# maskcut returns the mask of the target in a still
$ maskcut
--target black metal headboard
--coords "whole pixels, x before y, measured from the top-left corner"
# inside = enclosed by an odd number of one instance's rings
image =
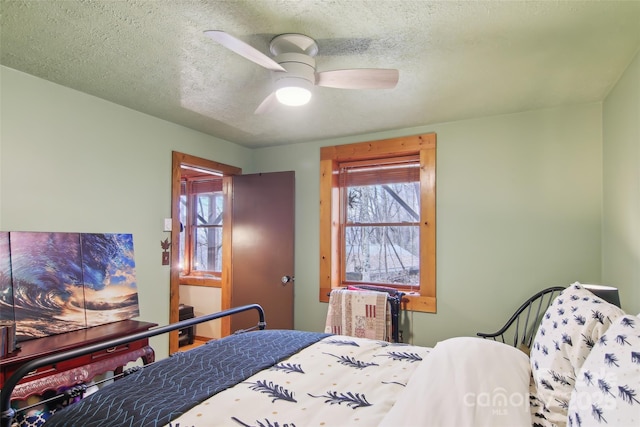
[[[478,332],[477,336],[503,342],[521,348],[526,351],[530,348],[540,322],[544,314],[553,300],[565,287],[550,287],[533,295],[518,308],[504,326],[497,331],[492,333],[486,333]]]

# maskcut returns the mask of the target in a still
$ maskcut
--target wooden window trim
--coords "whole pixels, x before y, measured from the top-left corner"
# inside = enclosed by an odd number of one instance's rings
[[[222,284],[221,278],[217,277],[207,277],[200,275],[192,275],[188,276],[180,276],[179,281],[180,285],[200,286],[204,287],[221,288]]]
[[[436,133],[418,135],[344,145],[322,147],[320,155],[320,267],[319,298],[320,302],[328,302],[330,290],[340,287],[340,266],[341,258],[336,251],[340,240],[340,210],[338,201],[340,196],[339,181],[339,163],[397,156],[419,155],[420,159],[421,222],[420,227],[420,264],[421,274],[419,295],[405,295],[403,308],[414,311],[436,313]]]

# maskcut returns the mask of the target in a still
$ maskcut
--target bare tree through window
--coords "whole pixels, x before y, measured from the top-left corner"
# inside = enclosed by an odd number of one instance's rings
[[[344,233],[345,281],[389,284],[397,284],[405,286],[419,286],[420,274],[419,231],[420,193],[418,169],[419,165],[416,161],[399,165],[387,166],[376,165],[343,170],[345,186],[345,222]]]

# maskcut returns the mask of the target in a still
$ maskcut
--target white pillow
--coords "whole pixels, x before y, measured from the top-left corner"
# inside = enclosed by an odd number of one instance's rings
[[[585,427],[606,425],[623,427],[640,425],[640,318],[629,315],[618,318],[598,341],[586,360],[579,372],[569,405],[568,425]]]
[[[559,294],[547,310],[542,320],[533,343],[530,355],[532,374],[536,384],[537,398],[546,406],[548,420],[562,427],[566,424],[568,407],[577,374],[596,341],[602,336],[615,319],[625,314],[621,309],[599,298],[576,282]]]
[[[529,402],[529,389],[530,369],[527,356],[519,350],[501,342],[472,337],[456,337],[439,342],[415,370],[406,386],[391,409],[377,427],[417,426],[438,426],[473,427],[478,426],[507,427],[531,425],[531,418]]]

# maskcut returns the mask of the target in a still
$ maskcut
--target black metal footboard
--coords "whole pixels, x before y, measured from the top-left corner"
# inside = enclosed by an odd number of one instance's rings
[[[58,363],[65,360],[82,356],[142,339],[148,338],[208,321],[217,319],[245,311],[254,310],[258,311],[259,319],[257,326],[262,331],[266,326],[264,309],[258,304],[251,304],[181,321],[176,323],[154,328],[127,336],[94,344],[84,347],[43,357],[26,363],[5,381],[0,392],[0,407],[2,411],[0,415],[0,427],[10,427],[15,413],[11,406],[11,395],[20,380],[31,371],[44,366]]]

